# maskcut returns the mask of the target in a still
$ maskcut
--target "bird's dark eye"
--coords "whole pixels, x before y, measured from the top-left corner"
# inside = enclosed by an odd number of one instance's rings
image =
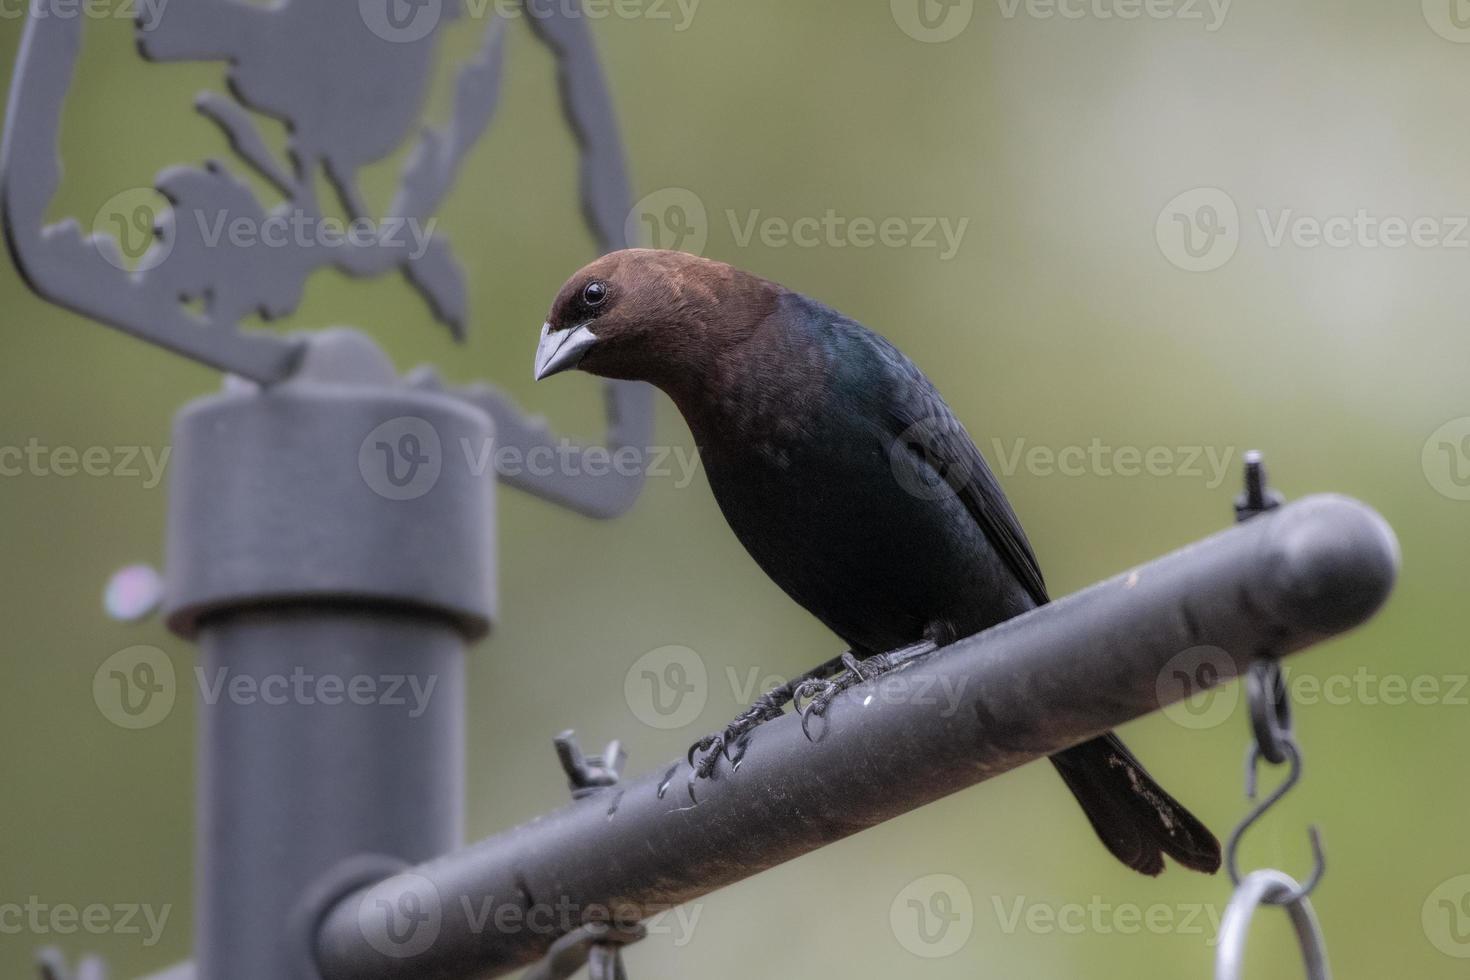
[[[594,280],[585,286],[582,295],[583,302],[589,307],[598,307],[606,301],[608,294],[608,288],[605,282]]]

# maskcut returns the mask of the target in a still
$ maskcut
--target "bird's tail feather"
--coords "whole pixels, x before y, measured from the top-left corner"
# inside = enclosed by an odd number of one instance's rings
[[[1202,823],[1158,785],[1115,734],[1109,733],[1052,756],[1052,761],[1108,850],[1128,867],[1153,877],[1163,870],[1165,853],[1186,867],[1211,874],[1220,867],[1221,855],[1219,841]]]

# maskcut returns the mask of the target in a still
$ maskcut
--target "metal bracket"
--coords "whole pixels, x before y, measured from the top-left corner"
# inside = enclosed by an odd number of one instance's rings
[[[621,956],[623,947],[647,937],[646,927],[641,923],[586,922],[555,940],[543,959],[524,973],[521,980],[567,980],[585,964],[589,969],[589,980],[628,980]],[[617,784],[626,756],[618,740],[610,742],[602,756],[584,756],[573,730],[565,730],[554,739],[558,757],[569,781],[573,798],[581,799]]]
[[[618,740],[611,741],[601,756],[584,756],[574,731],[569,729],[558,735],[554,740],[560,762],[568,778],[573,798],[580,798],[617,783],[627,756]]]
[[[70,970],[63,954],[56,947],[47,947],[37,952],[37,962],[40,980],[107,980],[109,974],[104,961],[95,956],[84,957],[78,964],[75,971]]]
[[[73,217],[47,226],[44,216],[61,182],[59,124],[81,45],[83,18],[31,17],[27,22],[12,85],[0,158],[0,210],[10,251],[26,283],[43,298],[161,347],[262,384],[277,383],[296,371],[302,346],[292,339],[239,327],[252,314],[270,321],[297,309],[308,277],[327,267],[361,279],[401,272],[424,299],[436,319],[462,338],[468,318],[465,272],[430,220],[496,111],[504,56],[504,21],[489,17],[477,54],[457,71],[450,122],[419,135],[384,218],[375,219],[358,184],[358,171],[392,153],[418,125],[442,28],[463,14],[460,0],[412,6],[409,25],[368,15],[372,4],[254,4],[234,0],[193,0],[137,22],[138,50],[151,61],[212,60],[228,62],[229,94],[202,92],[194,107],[222,130],[240,161],[284,198],[269,208],[224,161],[163,169],[154,188],[170,205],[155,212],[151,193],[138,187],[113,197],[88,230]],[[579,145],[582,213],[601,250],[623,247],[630,197],[621,141],[585,14],[566,5],[530,4],[524,10],[533,34],[556,55],[564,115]],[[519,474],[507,483],[585,513],[604,518],[627,510],[643,485],[641,463],[635,475],[603,480]],[[645,385],[607,381],[610,437],[620,446],[646,446],[652,423],[652,393]],[[578,456],[588,449],[561,444],[538,419],[526,419],[503,394],[476,388],[468,394],[523,451],[544,447]],[[301,241],[294,228],[335,228],[316,189],[324,175],[353,234]],[[286,160],[278,159],[266,145],[252,112],[283,121],[289,132]],[[244,242],[227,229],[242,218],[256,233]],[[269,228],[288,239],[261,247]]]

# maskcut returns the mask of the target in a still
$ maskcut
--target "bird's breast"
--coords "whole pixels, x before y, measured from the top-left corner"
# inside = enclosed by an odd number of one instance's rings
[[[735,534],[765,572],[793,598],[852,645],[873,653],[921,640],[937,626],[961,636],[1005,617],[997,598],[1013,588],[978,526],[954,495],[935,495],[905,484],[889,455],[896,447],[878,433],[837,417],[829,419],[792,419],[742,440],[712,439],[700,444],[705,469],[716,499]]]

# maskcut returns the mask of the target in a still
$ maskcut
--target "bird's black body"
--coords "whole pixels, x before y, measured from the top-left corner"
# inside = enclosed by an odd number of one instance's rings
[[[559,330],[583,330],[588,371],[652,381],[672,396],[692,430],[715,497],[734,532],[764,571],[794,599],[840,636],[860,659],[926,641],[942,646],[1048,602],[1045,584],[1021,524],[974,443],[926,376],[891,343],[849,318],[807,297],[720,264],[671,253],[634,250],[606,256],[567,283],[547,324],[550,347]],[[1197,870],[1215,871],[1220,863],[1219,844],[1208,830],[1154,782],[1117,738],[1107,734],[1052,758],[1110,852],[1145,875],[1162,871],[1164,853]],[[589,282],[597,286],[596,310],[582,301]]]
[[[1018,614],[1045,600],[1027,540],[978,451],[931,384],[905,356],[885,340],[823,305],[787,292],[753,341],[774,348],[790,345],[806,352],[785,359],[800,366],[801,377],[774,384],[770,372],[750,372],[733,378],[717,416],[691,422],[713,493],[733,530],[767,575],[864,657],[928,639],[943,645]],[[1001,522],[1017,549],[1018,570],[987,536],[977,512],[988,522]]]
[[[691,421],[714,495],[736,535],[769,577],[849,644],[858,656],[868,656],[929,639],[941,646],[1029,610],[1048,599],[1036,559],[1019,521],[974,443],[927,377],[891,343],[828,307],[786,291],[750,341],[778,351],[799,372],[757,371],[734,375],[712,413]],[[1171,853],[1189,866],[1213,871],[1219,864],[1218,843],[1205,828],[1158,787],[1116,737],[1108,736],[1064,752],[1053,760],[1108,847],[1129,866],[1152,875],[1163,869],[1162,853]]]

